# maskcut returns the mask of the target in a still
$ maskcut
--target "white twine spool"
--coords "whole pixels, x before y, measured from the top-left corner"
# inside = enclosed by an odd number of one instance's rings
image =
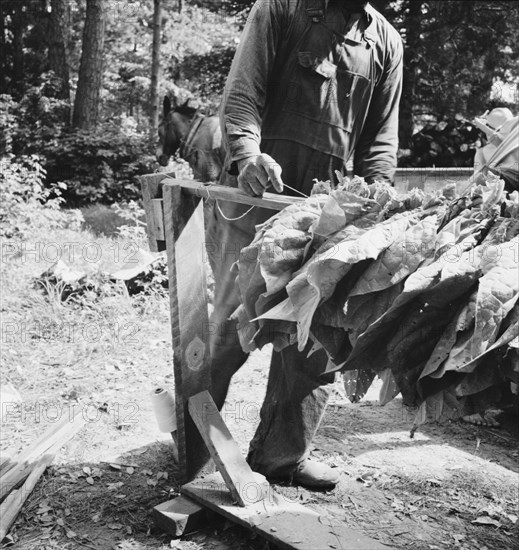
[[[151,392],[151,396],[152,406],[159,428],[161,432],[172,432],[176,430],[177,426],[176,422],[175,401],[169,390],[162,388],[157,388]]]

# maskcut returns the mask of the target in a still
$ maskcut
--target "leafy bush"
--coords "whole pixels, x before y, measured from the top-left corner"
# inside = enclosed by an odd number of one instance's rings
[[[79,131],[62,134],[59,144],[42,147],[42,152],[45,157],[49,181],[64,181],[68,189],[62,194],[69,205],[79,205],[98,202],[109,203],[139,199],[141,194],[136,176],[153,172],[155,160],[148,152],[146,141],[141,135],[125,135],[120,129],[111,127],[94,133]]]
[[[35,155],[17,158],[10,156],[3,157],[0,163],[0,236],[8,238],[17,237],[24,237],[28,232],[37,228],[40,231],[56,228],[79,228],[82,222],[82,216],[78,210],[64,210],[60,209],[63,199],[62,194],[66,186],[61,182],[45,188],[46,173],[41,159]]]
[[[97,202],[109,203],[140,198],[140,187],[135,176],[152,172],[155,166],[154,159],[149,152],[149,140],[147,134],[137,133],[133,120],[122,115],[112,119],[111,124],[105,125],[94,132],[72,131],[67,129],[69,110],[68,101],[54,97],[60,82],[51,72],[41,75],[41,84],[30,87],[18,104],[8,95],[0,95],[0,153],[4,155],[14,154],[22,159],[33,158],[37,154],[43,168],[42,183],[50,189],[55,181],[63,182],[62,197],[68,205],[73,206]],[[21,160],[21,164],[26,164],[27,160]]]
[[[38,84],[30,87],[26,90],[19,102],[14,102],[11,96],[2,96],[0,103],[0,109],[12,115],[3,122],[11,136],[9,149],[3,150],[4,154],[12,152],[16,155],[24,155],[39,154],[42,143],[51,144],[57,144],[62,133],[69,120],[70,112],[68,100],[57,98],[56,95],[61,85],[61,80],[55,77],[54,73],[50,72],[41,74]]]
[[[399,159],[399,165],[403,167],[473,167],[475,150],[483,144],[484,134],[468,121],[456,118],[433,124],[427,124],[423,129],[412,136],[410,150],[407,155]]]
[[[189,88],[192,93],[203,101],[211,103],[214,107],[218,105],[235,52],[235,46],[221,45],[212,48],[209,52],[201,54],[192,54],[187,56],[179,65],[177,69],[176,80],[180,81],[184,80],[188,81]]]
[[[0,94],[0,157],[12,153],[13,137],[18,129],[18,123],[15,111],[17,105],[10,95]]]

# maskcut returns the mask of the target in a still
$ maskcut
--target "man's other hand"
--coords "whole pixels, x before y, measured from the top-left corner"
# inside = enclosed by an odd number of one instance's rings
[[[266,154],[261,154],[236,161],[239,170],[238,181],[239,188],[243,190],[246,194],[253,196],[262,196],[270,181],[278,193],[283,192],[283,183],[281,177],[282,168],[273,158]]]

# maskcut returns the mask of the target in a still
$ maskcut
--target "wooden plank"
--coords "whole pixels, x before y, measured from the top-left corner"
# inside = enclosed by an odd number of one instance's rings
[[[236,506],[222,478],[218,473],[194,481],[181,487],[181,492],[194,500],[234,522],[260,535],[280,549],[309,550],[326,549],[349,550],[388,550],[388,546],[368,537],[358,530],[347,527],[344,523],[301,504],[293,502],[271,488],[267,496],[263,501],[243,507]]]
[[[235,188],[211,184],[205,184],[193,181],[167,178],[163,182],[174,182],[181,186],[186,194],[191,194],[202,198],[223,200],[248,205],[252,205],[279,211],[291,204],[301,202],[305,198],[282,195],[275,193],[266,193],[261,197],[252,197]],[[394,186],[398,192],[404,193],[413,188],[418,188],[430,192],[441,189],[448,183],[455,183],[458,194],[463,192],[473,171],[471,168],[400,168],[396,170]]]
[[[0,478],[0,500],[2,500],[28,476],[34,468],[34,464],[46,452],[52,447],[56,445],[58,449],[71,439],[84,425],[85,420],[82,414],[78,412],[74,413],[74,409],[70,408],[68,412],[64,413],[61,419],[54,424],[48,429],[28,447],[13,458],[9,469],[6,469]]]
[[[45,470],[53,461],[58,448],[40,458],[37,463],[32,465],[31,471],[21,488],[12,492],[0,506],[0,542],[6,536],[21,510],[23,505],[30,494],[43,474]]]
[[[161,233],[160,223],[157,223],[156,213],[153,201],[162,197],[162,186],[161,182],[167,177],[174,177],[175,173],[157,173],[144,175],[137,178],[140,182],[144,208],[146,216],[146,229],[150,250],[153,252],[158,252],[166,249],[166,245],[164,241],[164,232]]]
[[[51,443],[46,447],[38,446],[39,454],[35,460],[27,466],[30,470],[26,479],[20,488],[11,492],[0,506],[0,541],[2,541],[8,532],[20,512],[23,505],[33,490],[46,469],[53,461],[60,448],[83,426],[85,421],[81,413],[74,413],[72,408],[72,413],[70,417],[66,415],[68,422],[65,426],[61,423],[58,431],[54,432],[54,436],[59,435],[59,437],[53,437]],[[7,473],[7,476],[16,471],[17,466]],[[50,432],[47,430],[44,436]]]
[[[261,207],[279,211],[291,204],[303,201],[305,197],[294,197],[272,193],[265,193],[262,198],[249,196],[240,190],[236,188],[212,184],[204,184],[194,181],[169,178],[164,178],[163,184],[176,184],[181,186],[185,194],[191,195],[207,199],[215,199],[233,202],[241,204]]]
[[[269,485],[263,476],[254,473],[242,455],[238,446],[224,422],[209,392],[203,391],[189,399],[189,412],[206,444],[218,470],[222,476],[235,502],[242,506],[248,505],[262,500],[267,494]]]
[[[181,495],[178,497],[160,504],[153,508],[153,515],[156,525],[165,532],[177,537],[199,529],[201,526],[205,526],[207,521],[205,508],[187,497]]]
[[[152,207],[154,214],[153,220],[155,225],[154,231],[156,237],[158,241],[161,240],[165,242],[164,212],[163,211],[163,199],[162,198],[158,199],[152,199]]]
[[[2,453],[0,456],[0,475],[2,475],[6,472],[14,465],[13,461],[13,457],[16,453],[12,451],[2,451]]]
[[[188,412],[188,398],[200,392],[210,389],[210,367],[209,363],[207,289],[204,265],[204,229],[203,206],[201,199],[183,194],[180,186],[169,183],[163,185],[164,216],[168,263],[168,271],[176,401],[177,437],[179,460],[179,473],[182,481],[192,479],[208,461],[209,453],[199,433]]]
[[[436,168],[422,167],[416,168],[397,168],[395,174],[395,187],[399,192],[404,193],[413,188],[419,188],[426,192],[430,192],[441,189],[449,182],[455,183],[457,192],[460,193],[464,191],[470,177],[473,173],[473,168],[457,167],[440,167]]]

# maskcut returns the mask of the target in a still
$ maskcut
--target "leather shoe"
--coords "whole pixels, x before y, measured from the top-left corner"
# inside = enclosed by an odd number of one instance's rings
[[[293,483],[310,489],[333,489],[338,482],[340,475],[340,470],[336,468],[332,468],[326,464],[308,459],[306,459],[299,465],[292,478]]]

